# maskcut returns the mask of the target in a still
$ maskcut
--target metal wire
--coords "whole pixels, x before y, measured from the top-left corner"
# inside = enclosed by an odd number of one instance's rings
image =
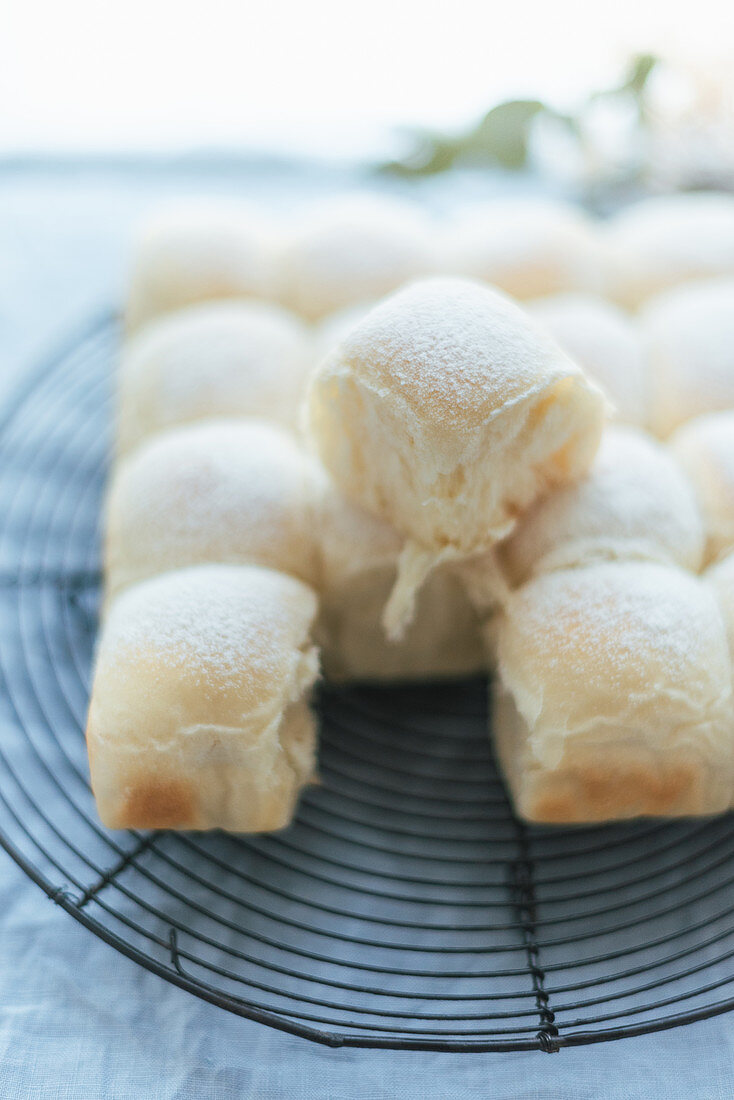
[[[515,819],[492,761],[486,731],[486,687],[481,681],[384,689],[325,689],[320,696],[322,785],[305,795],[295,824],[283,834],[254,837],[108,832],[99,824],[89,786],[83,734],[99,591],[99,513],[109,435],[111,380],[118,337],[112,316],[98,317],[44,363],[6,413],[0,433],[0,842],[49,897],[112,946],[168,980],[234,1013],[329,1045],[445,1050],[558,1049],[671,1027],[734,1008],[734,818],[552,830],[530,829]]]

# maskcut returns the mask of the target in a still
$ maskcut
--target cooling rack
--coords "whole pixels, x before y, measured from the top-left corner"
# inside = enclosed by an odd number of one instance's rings
[[[563,1048],[671,1027],[734,1008],[734,818],[547,830],[526,827],[514,817],[493,764],[486,734],[486,687],[481,681],[393,689],[357,688],[321,691],[321,785],[305,794],[295,824],[282,834],[253,837],[105,831],[97,819],[89,786],[83,733],[99,595],[99,516],[110,430],[111,379],[119,336],[112,315],[103,315],[52,355],[12,404],[0,428],[0,839],[6,849],[49,898],[109,944],[172,983],[241,1016],[333,1046],[492,1051]]]

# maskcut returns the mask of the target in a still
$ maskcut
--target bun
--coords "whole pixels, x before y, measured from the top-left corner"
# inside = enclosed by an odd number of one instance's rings
[[[195,303],[224,298],[268,298],[273,296],[275,286],[277,246],[272,228],[266,226],[261,214],[248,211],[245,206],[218,202],[180,202],[152,215],[143,225],[133,249],[128,300],[125,318],[127,331],[133,332],[159,316]]]
[[[349,306],[327,315],[315,326],[315,339],[316,353],[313,360],[318,363],[338,346],[378,303],[368,302]]]
[[[709,569],[706,574],[706,579],[711,585],[720,607],[727,632],[734,673],[734,553],[731,553]]]
[[[495,747],[519,814],[530,821],[553,823],[596,822],[634,817],[694,815],[720,813],[731,804],[733,786],[734,722],[731,694],[731,666],[721,614],[706,584],[671,566],[630,562],[597,564],[587,568],[549,573],[531,581],[510,598],[496,625],[500,683],[494,706]]]
[[[510,584],[519,585],[535,574],[561,568],[585,565],[595,560],[647,559],[676,565],[698,572],[703,561],[704,531],[693,489],[668,450],[654,439],[632,428],[612,427],[605,431],[600,448],[588,473],[577,484],[565,486],[545,496],[522,516],[513,534],[497,550]]]
[[[700,193],[648,198],[625,209],[610,222],[607,233],[609,264],[609,288],[613,298],[634,309],[651,296],[681,283],[734,273],[734,198],[729,194]]]
[[[446,245],[446,268],[455,273],[490,283],[519,300],[572,291],[602,292],[603,288],[604,266],[599,235],[593,222],[576,207],[558,202],[527,198],[506,200],[497,199],[471,207],[460,214],[448,231]]]
[[[529,312],[549,333],[570,357],[582,367],[594,381],[598,383],[610,399],[614,409],[615,422],[642,427],[648,420],[648,370],[640,334],[632,319],[612,303],[590,294],[569,293],[540,299],[528,304]]]
[[[387,199],[364,198],[346,200],[314,211],[282,252],[280,270],[280,299],[295,312],[312,321],[349,306],[380,298],[408,281],[430,273],[436,267],[427,226],[414,206]]]
[[[395,527],[407,540],[401,555],[400,575],[385,617],[389,635],[396,637],[411,618],[413,596],[429,571],[441,561],[477,555],[511,530],[519,513],[548,487],[575,479],[589,466],[599,442],[605,411],[603,396],[573,363],[539,333],[518,307],[501,295],[479,284],[457,279],[432,279],[413,284],[374,308],[313,374],[308,397],[308,428],[326,468],[345,495]]]
[[[157,435],[120,463],[110,484],[106,513],[105,574],[108,595],[154,575],[201,563],[252,564],[274,568],[314,584],[317,570],[316,512],[323,476],[314,462],[306,457],[289,434],[277,427],[255,421],[225,420],[204,422]]]
[[[652,300],[641,314],[640,322],[649,357],[651,393],[651,429],[663,439],[685,421],[697,416],[734,407],[734,278],[697,283],[672,290]]]
[[[687,423],[675,433],[671,440],[671,448],[688,475],[695,490],[703,517],[707,540],[706,560],[713,562],[734,547],[734,409],[703,416]]]
[[[123,593],[113,604],[102,631],[89,710],[87,736],[93,788],[102,821],[110,828],[228,829],[239,833],[280,829],[290,822],[300,789],[314,778],[315,731],[306,701],[318,670],[317,656],[307,637],[317,608],[314,592],[297,580],[262,568],[212,565],[196,567],[151,579]]]
[[[188,308],[152,324],[124,349],[118,380],[118,451],[123,455],[152,434],[170,427],[212,417],[248,416],[270,420],[294,429],[312,362],[313,350],[309,333],[297,319],[277,306],[256,302],[221,302]]]

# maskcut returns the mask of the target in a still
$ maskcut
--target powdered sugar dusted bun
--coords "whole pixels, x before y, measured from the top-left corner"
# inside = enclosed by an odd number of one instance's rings
[[[497,624],[500,685],[496,692],[493,724],[496,749],[519,813],[528,820],[551,823],[604,821],[640,816],[672,816],[717,813],[729,807],[732,794],[734,750],[734,718],[731,694],[731,665],[721,613],[707,585],[683,570],[651,563],[601,563],[587,568],[548,573],[527,584],[512,596]]]
[[[510,532],[520,511],[550,486],[576,479],[589,466],[598,445],[605,412],[604,399],[577,366],[536,330],[524,313],[504,296],[476,283],[457,279],[429,279],[402,290],[372,310],[312,376],[308,400],[309,433],[327,469],[345,495],[394,526],[407,540],[401,555],[399,577],[386,613],[387,634],[397,637],[410,618],[414,594],[429,571],[441,561],[474,555]]]
[[[730,554],[710,568],[705,575],[707,581],[712,587],[722,613],[727,631],[731,656],[733,663],[732,667],[734,675],[734,552]]]
[[[734,408],[734,278],[696,283],[674,289],[649,302],[641,317],[641,325],[648,352],[650,367],[651,410],[650,425],[657,435],[665,437],[686,420],[705,413]]]
[[[523,198],[517,199],[497,199],[463,210],[446,234],[446,269],[488,282],[516,298],[526,299],[570,291],[604,292],[604,267],[599,234],[593,222],[577,207],[545,199]]]
[[[317,608],[313,591],[293,578],[260,567],[200,566],[154,578],[126,591],[113,604],[100,638],[87,729],[92,783],[101,819],[110,828],[225,829],[244,833],[278,829],[290,822],[300,789],[314,777],[315,730],[306,701],[318,671],[318,656],[309,641],[309,630]]]
[[[205,422],[156,435],[119,464],[110,486],[106,515],[105,568],[107,591],[110,595],[149,576],[201,563],[257,564],[277,569],[313,584],[317,568],[317,533],[314,520],[323,477],[319,468],[284,430],[258,421],[226,420]]]
[[[648,389],[647,364],[639,331],[631,318],[611,302],[592,294],[570,293],[542,298],[527,304],[531,314],[608,395],[614,408],[614,419],[618,422],[640,426],[646,425],[648,414]]]
[[[327,678],[338,680],[376,680],[423,679],[469,675],[487,667],[478,620],[460,581],[448,565],[438,568],[428,579],[417,599],[415,618],[400,641],[388,642],[381,624],[382,612],[396,578],[398,560],[403,541],[391,526],[348,501],[327,482],[320,514],[321,553],[320,614],[315,634],[321,648],[322,662]]]
[[[687,281],[734,273],[734,198],[730,195],[709,193],[648,198],[624,210],[609,223],[607,234],[609,264],[609,288],[611,296],[632,308],[661,291]]]
[[[314,353],[309,332],[299,320],[280,307],[260,302],[222,302],[190,307],[150,325],[125,348],[119,372],[118,419],[118,451],[124,454],[150,435],[165,428],[217,416],[254,416],[294,428]]]
[[[151,216],[141,229],[133,250],[128,300],[125,319],[128,331],[136,330],[157,316],[198,302],[226,298],[270,298],[275,290],[277,243],[274,231],[261,212],[251,211],[242,205],[217,200],[180,202],[172,204]]]
[[[587,564],[595,560],[646,559],[674,564],[697,572],[702,564],[705,539],[703,525],[692,486],[668,450],[651,437],[632,428],[610,427],[605,431],[599,451],[588,473],[576,484],[556,489],[534,505],[520,520],[511,537],[499,547],[500,560],[511,583],[517,585],[535,573]]]
[[[671,448],[688,475],[695,489],[703,516],[707,539],[707,561],[714,561],[734,547],[734,409],[703,416],[687,423],[675,433],[671,440]]]
[[[351,305],[380,298],[406,282],[436,270],[428,224],[412,205],[374,196],[333,202],[312,212],[282,252],[280,268],[281,299],[289,308],[311,320],[316,320]]]

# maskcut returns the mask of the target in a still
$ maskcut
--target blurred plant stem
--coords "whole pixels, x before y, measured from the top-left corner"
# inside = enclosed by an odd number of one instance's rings
[[[521,170],[528,167],[531,158],[532,136],[539,122],[545,122],[560,130],[579,147],[583,147],[589,138],[584,121],[590,109],[601,103],[619,103],[626,112],[634,114],[635,126],[644,127],[647,123],[646,92],[649,78],[658,62],[652,55],[641,55],[633,58],[621,83],[611,88],[592,92],[576,112],[565,113],[538,99],[516,99],[503,102],[489,110],[479,122],[465,132],[453,135],[436,131],[410,131],[408,137],[411,144],[404,157],[379,165],[380,172],[403,177],[429,176],[459,167],[482,167]]]

